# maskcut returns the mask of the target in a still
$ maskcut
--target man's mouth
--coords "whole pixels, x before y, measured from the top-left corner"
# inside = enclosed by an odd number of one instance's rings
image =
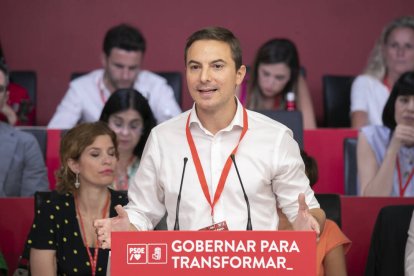
[[[198,88],[197,91],[201,93],[210,93],[215,92],[219,89],[215,88]]]

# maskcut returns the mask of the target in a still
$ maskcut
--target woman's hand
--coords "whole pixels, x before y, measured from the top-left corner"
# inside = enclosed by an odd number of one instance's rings
[[[390,146],[389,147],[398,152],[401,147],[402,146],[407,146],[409,147],[414,146],[414,127],[400,124],[398,125],[397,125],[394,131],[392,138],[390,142]]]

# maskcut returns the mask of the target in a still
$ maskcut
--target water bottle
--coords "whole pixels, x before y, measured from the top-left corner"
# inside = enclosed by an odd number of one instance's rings
[[[286,110],[288,111],[292,111],[296,110],[295,95],[296,94],[292,91],[291,91],[286,94]]]

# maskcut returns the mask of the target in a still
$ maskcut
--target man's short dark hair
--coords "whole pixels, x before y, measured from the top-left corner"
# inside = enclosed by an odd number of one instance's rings
[[[188,50],[194,42],[201,40],[214,40],[223,42],[227,43],[230,47],[232,53],[232,57],[235,63],[236,69],[237,71],[241,67],[242,63],[242,52],[239,40],[235,37],[233,33],[227,29],[222,27],[207,27],[209,28],[202,29],[192,34],[187,40],[185,51],[185,63],[187,63],[187,54]]]
[[[7,88],[9,81],[9,70],[7,65],[1,60],[0,61],[0,70],[5,76],[5,85]]]
[[[105,36],[103,44],[103,50],[107,57],[109,56],[113,48],[119,48],[126,51],[136,51],[140,52],[145,53],[146,47],[146,43],[145,39],[140,31],[136,28],[132,26],[125,24],[121,24],[116,26],[115,26],[108,30]]]

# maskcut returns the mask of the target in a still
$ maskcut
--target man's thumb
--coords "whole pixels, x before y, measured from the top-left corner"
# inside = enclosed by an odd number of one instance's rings
[[[308,205],[306,204],[305,195],[304,193],[300,193],[298,197],[299,209],[303,211],[308,210]]]
[[[127,213],[124,208],[120,205],[116,205],[118,206],[115,206],[115,211],[117,212],[118,216],[122,218],[127,217],[128,217]]]

